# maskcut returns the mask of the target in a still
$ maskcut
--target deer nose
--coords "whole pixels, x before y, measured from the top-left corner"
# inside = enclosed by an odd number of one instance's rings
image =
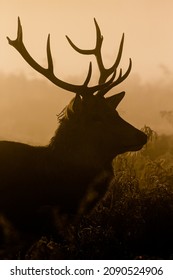
[[[144,132],[140,131],[139,136],[138,134],[138,138],[142,145],[145,145],[147,143],[148,137]]]

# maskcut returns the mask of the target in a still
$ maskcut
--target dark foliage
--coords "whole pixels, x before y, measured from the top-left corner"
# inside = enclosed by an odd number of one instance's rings
[[[53,239],[49,236],[41,237],[36,241],[27,249],[19,242],[18,247],[13,245],[8,252],[7,247],[1,250],[1,258],[38,259],[140,259],[173,259],[173,246],[172,242],[173,230],[173,167],[171,151],[172,136],[160,136],[155,140],[149,141],[148,147],[137,153],[130,153],[118,156],[114,161],[114,166],[116,171],[109,190],[104,198],[90,214],[82,218],[79,225],[75,231],[72,226],[65,230],[71,231],[71,240],[56,235]],[[164,142],[170,144],[165,147]]]

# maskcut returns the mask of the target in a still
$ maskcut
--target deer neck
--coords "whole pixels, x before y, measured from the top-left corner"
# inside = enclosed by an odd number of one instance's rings
[[[91,171],[96,172],[105,169],[110,168],[112,163],[113,157],[106,158],[98,152],[96,148],[97,144],[93,145],[82,137],[80,134],[75,134],[75,129],[67,127],[63,124],[64,125],[60,125],[50,143],[50,147],[51,153],[57,162],[57,164],[61,164],[66,169],[73,167],[79,170]]]

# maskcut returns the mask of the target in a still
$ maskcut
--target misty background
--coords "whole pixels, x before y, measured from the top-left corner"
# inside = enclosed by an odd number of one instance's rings
[[[118,108],[120,115],[127,121],[140,129],[145,125],[149,126],[159,134],[173,134],[173,34],[172,30],[173,22],[173,0],[167,0],[143,0],[139,1],[135,0],[127,1],[123,0],[91,1],[80,1],[76,0],[70,1],[49,0],[23,1],[19,0],[9,1],[1,0],[0,25],[0,139],[19,141],[36,145],[47,144],[58,126],[57,116],[68,103],[74,95],[56,87],[29,66],[15,49],[7,43],[6,35],[15,40],[17,29],[17,17],[20,16],[24,34],[24,40],[26,47],[35,60],[46,68],[46,44],[47,34],[51,32],[51,46],[55,67],[55,73],[59,78],[71,83],[82,84],[86,76],[89,62],[93,62],[93,73],[92,84],[97,83],[98,69],[94,58],[80,55],[74,51],[66,40],[65,35],[68,35],[77,46],[87,49],[95,47],[95,30],[93,18],[96,18],[104,37],[102,55],[105,66],[110,67],[113,63],[117,53],[122,34],[125,31],[125,40],[123,53],[120,65],[125,73],[128,66],[129,56],[133,60],[132,70],[126,81],[110,91],[108,95],[124,90],[126,94]]]
[[[60,113],[73,96],[74,95],[60,89],[46,81],[39,79],[28,79],[23,75],[16,76],[12,75],[8,76],[1,73],[0,78],[1,91],[0,95],[1,99],[0,108],[0,119],[2,120],[0,123],[0,138],[5,140],[5,139],[25,142],[35,144],[48,144],[49,141],[58,125],[57,114]],[[173,79],[167,80],[167,77],[152,83],[142,83],[138,75],[134,75],[120,86],[119,85],[119,90],[125,90],[126,94],[118,108],[118,111],[123,118],[135,126],[141,128],[145,125],[149,126],[159,134],[172,134],[173,126],[173,112],[172,107],[173,85]],[[115,93],[115,89],[110,92]]]

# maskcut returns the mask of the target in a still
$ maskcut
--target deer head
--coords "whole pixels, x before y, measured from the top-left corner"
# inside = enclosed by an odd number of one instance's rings
[[[87,77],[82,85],[76,85],[65,82],[56,77],[54,73],[53,61],[51,53],[50,42],[50,35],[48,35],[47,44],[47,55],[48,67],[46,68],[39,65],[29,54],[23,42],[23,33],[20,18],[18,18],[18,27],[17,38],[16,40],[12,40],[7,37],[9,44],[13,46],[22,56],[30,66],[50,80],[53,83],[59,87],[76,94],[74,98],[59,116],[60,121],[64,121],[69,128],[73,127],[73,135],[67,135],[66,140],[63,136],[63,142],[69,142],[68,136],[70,136],[74,147],[76,160],[81,163],[80,157],[83,162],[86,155],[91,165],[91,160],[95,155],[95,161],[103,163],[103,161],[111,161],[117,154],[129,151],[138,150],[146,143],[147,139],[146,135],[123,120],[117,113],[116,108],[123,98],[126,92],[119,93],[105,98],[106,93],[125,80],[131,71],[132,63],[131,59],[129,59],[129,65],[127,70],[123,75],[121,68],[117,76],[118,68],[122,55],[124,39],[124,33],[123,35],[120,44],[117,56],[113,65],[109,68],[105,68],[102,58],[101,51],[103,40],[100,29],[95,19],[94,20],[96,31],[96,46],[92,49],[86,50],[78,48],[71,40],[68,36],[66,36],[69,43],[78,53],[85,55],[95,55],[100,73],[98,84],[94,86],[89,86],[92,73],[92,65],[90,61]],[[57,132],[51,142],[56,149],[59,138],[56,136],[60,134],[60,128]],[[66,144],[64,146],[67,151]]]

